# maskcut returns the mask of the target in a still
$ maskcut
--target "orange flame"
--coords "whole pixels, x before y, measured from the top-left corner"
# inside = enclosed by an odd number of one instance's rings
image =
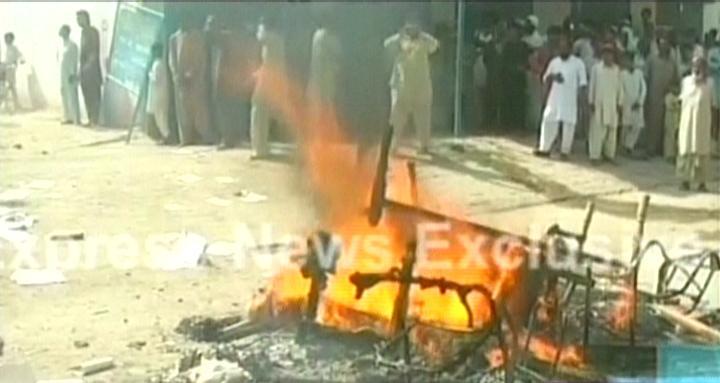
[[[375,228],[368,224],[367,209],[377,159],[368,156],[368,161],[359,161],[355,152],[347,150],[349,139],[332,107],[308,96],[283,73],[265,67],[261,73],[263,84],[257,93],[281,115],[295,134],[311,186],[324,207],[322,221],[323,227],[343,239],[343,251],[336,272],[329,280],[318,310],[318,322],[346,330],[356,330],[363,324],[387,336],[398,289],[398,283],[381,283],[366,291],[361,299],[356,299],[355,289],[348,277],[353,272],[385,272],[391,267],[400,267],[409,242],[416,240],[416,231],[421,219],[386,211],[382,221]],[[446,240],[450,246],[443,250],[428,251],[427,256],[416,264],[414,274],[429,277],[443,277],[459,283],[478,283],[493,292],[494,297],[501,297],[514,288],[518,281],[517,272],[503,267],[490,255],[498,240],[466,224],[451,221],[449,230],[432,234],[434,240]],[[454,329],[467,329],[468,313],[455,293],[451,291],[442,293],[436,289],[421,290],[413,287],[410,294],[409,314],[423,322]],[[272,279],[268,295],[271,305],[270,316],[286,310],[298,310],[309,289],[309,281],[302,278],[298,269],[290,267],[281,271]],[[405,166],[394,166],[387,186],[394,199],[409,203],[411,193]],[[490,318],[489,302],[479,294],[471,293],[467,298],[473,314],[473,326],[484,326]],[[483,238],[482,244],[469,251],[461,236],[469,238]],[[503,252],[511,259],[524,259],[525,252],[512,248]],[[444,213],[460,211],[443,201]]]
[[[635,300],[635,295],[632,288],[629,283],[625,283],[623,286],[618,300],[614,302],[609,315],[610,326],[617,331],[626,331],[629,329]]]

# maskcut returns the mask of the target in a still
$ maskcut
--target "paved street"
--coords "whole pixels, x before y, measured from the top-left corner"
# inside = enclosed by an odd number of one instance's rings
[[[161,233],[196,232],[212,243],[233,240],[237,226],[245,223],[254,228],[269,222],[277,232],[302,235],[314,229],[317,223],[306,181],[289,147],[275,147],[280,154],[270,161],[249,161],[249,150],[220,151],[202,147],[158,147],[140,134],[127,146],[124,131],[59,126],[54,113],[44,112],[1,118],[0,123],[0,196],[16,195],[15,201],[0,203],[0,207],[20,210],[38,219],[31,231],[39,237],[56,230],[82,231],[86,237],[120,235],[142,238]],[[709,194],[679,192],[672,165],[660,160],[640,162],[620,159],[618,166],[591,167],[583,155],[566,162],[532,157],[532,140],[484,137],[437,141],[431,158],[418,159],[418,173],[422,188],[419,202],[431,209],[446,211],[430,202],[436,195],[456,203],[464,217],[522,235],[538,236],[554,222],[573,230],[579,229],[588,199],[598,204],[588,249],[604,256],[629,261],[629,244],[636,228],[635,211],[638,200],[646,193],[652,197],[645,235],[672,244],[695,237],[694,245],[720,247],[720,201],[717,160]],[[21,287],[9,281],[9,268],[0,269],[0,334],[5,340],[8,359],[30,361],[41,379],[70,376],[68,368],[94,356],[114,355],[125,368],[112,372],[112,382],[131,381],[158,367],[175,362],[173,327],[184,317],[200,313],[210,315],[242,313],[253,291],[270,274],[251,268],[208,267],[170,272],[156,272],[143,267],[123,271],[101,262],[97,269],[68,271],[63,286]],[[268,197],[266,202],[243,202],[237,195],[242,189]],[[148,343],[142,353],[128,350],[127,343],[140,340]],[[654,269],[644,274],[643,283],[651,287]],[[7,266],[9,249],[0,249],[0,258]],[[73,341],[88,341],[87,348],[75,348]],[[396,169],[404,164],[398,159],[393,164]],[[709,300],[718,303],[718,291]]]

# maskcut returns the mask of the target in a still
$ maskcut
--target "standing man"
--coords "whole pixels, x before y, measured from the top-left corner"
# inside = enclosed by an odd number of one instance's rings
[[[271,89],[271,77],[275,72],[286,76],[285,63],[285,38],[277,26],[275,17],[267,17],[259,24],[257,32],[257,39],[261,47],[261,64],[256,74],[256,82],[252,98],[251,117],[251,143],[253,151],[251,159],[260,159],[270,154],[269,135],[271,121],[281,122],[281,117],[276,108],[269,104],[267,97],[267,92],[279,92],[286,93],[285,89]],[[285,100],[286,95],[278,94],[274,96]]]
[[[79,105],[78,86],[78,75],[79,49],[76,43],[70,39],[71,28],[67,25],[63,25],[58,31],[63,43],[59,56],[60,60],[60,73],[61,91],[63,110],[63,119],[62,124],[72,124],[79,125],[81,121]]]
[[[591,73],[589,92],[589,104],[591,115],[591,122],[589,138],[589,155],[591,163],[596,164],[603,158],[612,163],[615,159],[617,135],[617,127],[620,121],[619,113],[624,101],[624,96],[621,73],[619,68],[614,61],[615,49],[613,45],[607,44],[602,47],[602,61],[594,66]]]
[[[562,159],[567,159],[571,152],[578,113],[578,100],[582,98],[581,95],[587,84],[586,71],[582,60],[572,55],[569,37],[565,33],[559,38],[558,45],[560,55],[551,61],[543,77],[546,88],[550,88],[544,111],[538,148],[534,152],[535,156],[548,157],[558,134],[558,130],[562,127],[561,154]]]
[[[708,77],[707,63],[703,57],[696,57],[693,61],[692,74],[684,78],[680,97],[682,105],[678,138],[677,172],[682,181],[681,190],[690,190],[691,183],[698,183],[698,191],[707,191],[706,183],[708,179],[710,169],[711,147],[711,127],[716,123],[717,101],[715,97],[714,85],[712,79]]]
[[[431,133],[432,86],[430,74],[429,56],[437,50],[438,42],[434,37],[422,31],[417,23],[408,20],[398,33],[386,39],[383,46],[390,51],[394,58],[394,65],[390,83],[392,105],[391,103],[390,123],[394,128],[396,146],[402,137],[403,131],[411,116],[420,142],[420,151],[427,154]]]
[[[645,125],[644,112],[644,105],[647,93],[646,84],[642,70],[636,66],[633,53],[626,53],[623,62],[624,67],[621,74],[623,87],[624,99],[622,114],[622,140],[623,148],[626,154],[631,155],[635,153],[636,144],[641,132]]]
[[[520,26],[513,20],[510,24],[506,41],[501,54],[501,67],[500,74],[503,85],[501,95],[502,98],[501,103],[500,118],[504,129],[520,130],[525,122],[526,104],[527,99],[526,94],[527,81],[526,72],[530,51],[527,45],[521,38],[520,31]]]
[[[4,40],[6,45],[6,49],[3,63],[5,64],[6,78],[8,89],[12,97],[13,107],[12,111],[20,109],[19,99],[17,92],[17,83],[16,72],[18,65],[24,62],[22,54],[15,44],[15,37],[13,33],[9,32],[4,35]]]
[[[146,111],[146,127],[148,135],[159,143],[168,143],[169,137],[168,120],[167,75],[166,62],[164,59],[164,52],[162,43],[157,42],[152,45],[151,50],[152,63],[148,75],[148,85]]]
[[[664,38],[659,38],[659,51],[657,55],[651,55],[647,63],[648,90],[647,109],[647,125],[644,131],[645,135],[644,142],[648,156],[655,156],[662,155],[663,151],[663,141],[664,137],[663,128],[665,110],[664,105],[665,96],[668,92],[670,87],[677,79],[677,67],[675,62],[670,54],[670,45],[668,40]]]
[[[80,50],[80,82],[90,126],[98,125],[100,116],[101,100],[102,72],[100,64],[100,42],[99,33],[97,29],[91,25],[89,13],[84,10],[79,10],[76,15],[78,25],[82,28]]]
[[[340,58],[341,50],[340,43],[335,33],[333,23],[327,14],[321,15],[321,22],[318,28],[314,33],[312,39],[310,69],[307,92],[311,106],[311,116],[316,119],[320,117],[320,113],[324,110],[330,111],[335,115],[337,82],[340,70]]]
[[[207,20],[206,29],[210,51],[210,106],[213,125],[219,136],[218,149],[226,149],[235,147],[243,141],[249,141],[250,107],[250,101],[253,88],[253,73],[257,70],[258,62],[259,47],[254,36],[245,26],[240,30],[232,30],[212,16]]]
[[[181,145],[204,144],[211,144],[215,142],[215,137],[210,127],[208,104],[208,52],[204,33],[192,23],[190,19],[186,16],[181,23],[180,29],[171,36],[169,42],[169,65],[175,88],[176,111]]]

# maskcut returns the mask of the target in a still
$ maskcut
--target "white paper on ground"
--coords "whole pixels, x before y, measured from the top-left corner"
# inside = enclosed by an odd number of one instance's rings
[[[263,202],[268,200],[267,196],[250,191],[246,190],[243,190],[236,194],[241,202],[250,203],[256,203]]]
[[[35,219],[29,216],[24,213],[16,211],[10,211],[2,214],[0,211],[0,230],[27,230],[31,228],[35,223]]]
[[[170,271],[185,269],[191,269],[197,267],[207,248],[207,240],[203,237],[194,233],[184,233],[179,235],[175,234],[167,236],[167,240],[162,243],[157,243],[150,254],[152,258],[153,266],[161,270]]]
[[[23,286],[33,286],[57,284],[65,283],[67,281],[64,275],[60,270],[46,269],[17,269],[11,274],[10,279],[17,284]]]

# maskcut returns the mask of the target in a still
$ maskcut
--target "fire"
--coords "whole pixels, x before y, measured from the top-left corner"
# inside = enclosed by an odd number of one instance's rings
[[[631,286],[626,282],[622,287],[618,300],[613,304],[609,316],[610,326],[617,331],[626,331],[629,329],[635,300],[635,295]]]
[[[551,364],[553,364],[558,356],[558,352],[560,352],[558,363],[561,365],[576,367],[582,367],[585,362],[585,356],[581,348],[576,345],[571,345],[559,347],[548,339],[537,336],[532,336],[528,345],[527,351],[531,354],[538,360]],[[503,366],[506,362],[501,349],[495,348],[488,351],[485,355],[487,360],[491,367],[497,368]],[[527,334],[522,334],[519,338],[519,346],[523,348],[527,341]]]
[[[347,150],[350,141],[332,107],[314,104],[316,100],[308,99],[299,88],[282,73],[265,70],[267,88],[259,90],[270,105],[280,112],[296,136],[310,186],[323,208],[321,219],[322,228],[343,239],[342,254],[335,273],[329,279],[319,304],[317,322],[351,332],[367,328],[386,336],[394,335],[391,320],[400,288],[398,283],[380,283],[367,290],[359,299],[349,277],[354,272],[385,272],[394,267],[400,268],[408,251],[408,244],[424,239],[445,243],[445,249],[420,249],[412,275],[430,278],[443,278],[457,283],[481,285],[491,292],[493,300],[502,301],[516,290],[522,278],[517,266],[526,259],[524,247],[504,242],[490,233],[460,221],[433,222],[416,215],[386,209],[380,223],[373,227],[368,223],[367,212],[377,159],[370,155],[361,160],[353,150]],[[456,292],[429,288],[424,289],[414,285],[409,291],[408,316],[418,322],[450,330],[469,331],[487,326],[491,318],[491,301],[475,291],[467,295],[468,311]],[[270,282],[269,291],[253,304],[252,311],[273,317],[300,313],[311,282],[303,278],[298,268],[292,266],[279,271]],[[394,200],[412,204],[411,189],[405,164],[395,160],[388,181],[388,194]],[[429,201],[432,195],[443,195],[424,192],[420,189],[423,200],[443,208],[443,214],[459,217],[461,210],[446,201]],[[533,341],[531,347],[539,352],[548,348],[547,355],[552,355],[549,343]],[[420,233],[420,224],[432,224],[441,229]],[[572,359],[575,352],[563,352],[563,359]]]

